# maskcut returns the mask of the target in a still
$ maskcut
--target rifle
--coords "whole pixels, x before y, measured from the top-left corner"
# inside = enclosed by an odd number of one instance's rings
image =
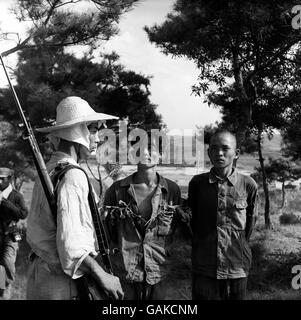
[[[43,158],[31,127],[25,116],[18,98],[10,79],[1,54],[0,52],[0,59],[17,107],[17,109],[22,120],[25,130],[23,138],[28,141],[31,151],[36,169],[48,202],[51,211],[54,217],[56,217],[56,198],[54,192],[54,187],[51,179],[49,175]],[[112,267],[109,255],[109,247],[104,226],[99,216],[99,212],[94,197],[91,196],[92,193],[90,189],[89,196],[89,203],[93,222],[98,242],[99,249],[102,260],[107,272],[113,274]],[[104,294],[96,291],[102,291],[94,284],[92,284],[92,280],[87,277],[81,277],[83,281],[78,281],[79,285],[78,286],[80,299],[94,300],[93,299],[103,300]],[[88,181],[90,187],[89,179]]]
[[[34,135],[31,127],[25,116],[18,98],[10,79],[6,68],[1,53],[0,55],[0,59],[7,79],[15,101],[17,108],[25,129],[23,136],[23,140],[24,139],[28,141],[33,158],[34,162],[36,168],[45,194],[50,207],[53,211],[54,205],[54,200],[53,185],[47,171],[45,163]]]

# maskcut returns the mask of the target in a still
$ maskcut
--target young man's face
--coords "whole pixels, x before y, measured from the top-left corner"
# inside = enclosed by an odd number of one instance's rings
[[[98,134],[99,134],[98,123],[92,123],[92,124],[88,126],[88,128],[90,132],[89,141],[90,139],[90,153],[92,154],[96,152],[98,144],[100,141]]]
[[[155,166],[159,163],[160,155],[159,149],[157,145],[149,139],[143,143],[138,141],[137,149],[137,150],[131,149],[129,151],[130,155],[130,159],[133,159],[137,164],[139,169],[140,168],[145,168],[143,169],[151,168]],[[137,141],[136,141],[129,143],[134,147],[137,142]],[[136,153],[137,151],[138,150],[138,153]]]
[[[10,177],[0,177],[0,191],[2,191],[6,189],[9,185],[10,181]]]
[[[209,146],[208,153],[210,159],[212,163],[215,168],[225,168],[232,165],[234,160],[239,157],[239,150],[236,146],[236,141],[234,137],[227,133],[223,133],[213,137],[211,141]]]
[[[89,145],[89,149],[88,149],[82,145],[80,145],[80,160],[87,160],[90,158],[91,154],[95,153],[99,142],[100,142],[98,135],[99,131],[98,127],[98,123],[96,122],[97,123],[93,123],[88,126],[89,132],[90,132],[89,139],[90,144]]]
[[[141,162],[138,163],[138,167],[145,168],[150,168],[156,166],[159,162],[159,152],[155,146],[151,145],[148,146],[148,147],[141,150],[142,153]]]

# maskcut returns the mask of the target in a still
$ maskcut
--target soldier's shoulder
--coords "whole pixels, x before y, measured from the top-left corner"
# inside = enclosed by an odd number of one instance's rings
[[[23,198],[23,194],[18,190],[17,190],[14,188],[13,187],[11,194],[14,198]]]
[[[65,172],[64,175],[63,180],[65,183],[78,185],[87,184],[87,176],[83,170],[79,167],[75,167],[72,167]]]
[[[195,183],[209,181],[209,173],[211,172],[205,172],[200,174],[194,175],[190,181],[191,183]]]
[[[112,183],[108,189],[108,190],[112,190],[117,188],[121,188],[120,187],[127,184],[126,182],[127,182],[128,177],[124,177],[126,178],[123,178],[116,180]]]
[[[257,185],[256,181],[249,175],[239,172],[237,173],[240,178],[241,179],[243,180],[246,186],[251,188],[253,189],[257,189],[258,186]]]
[[[174,181],[170,179],[163,177],[166,182],[167,186],[168,186],[169,190],[178,190],[179,188],[178,184]]]

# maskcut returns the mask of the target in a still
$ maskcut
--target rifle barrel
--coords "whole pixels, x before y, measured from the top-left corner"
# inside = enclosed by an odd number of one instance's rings
[[[45,163],[32,130],[32,129],[25,116],[18,98],[9,76],[2,57],[0,52],[0,59],[7,79],[14,98],[14,100],[17,106],[18,111],[24,125],[25,129],[26,135],[25,139],[27,139],[29,143],[32,153],[35,165],[42,185],[47,199],[50,207],[52,210],[53,206],[54,195],[53,192],[53,185],[47,171]]]
[[[18,98],[14,88],[12,84],[6,68],[1,54],[0,52],[0,57],[1,63],[2,65],[7,79],[11,90],[13,94],[13,97],[17,106],[18,111],[26,129],[27,133],[31,132],[30,131],[30,127],[29,127],[24,114]]]

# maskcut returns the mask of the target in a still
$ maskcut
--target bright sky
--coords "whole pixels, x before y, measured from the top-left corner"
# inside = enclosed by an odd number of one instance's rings
[[[146,33],[143,29],[144,25],[151,26],[155,23],[159,24],[164,21],[167,13],[171,11],[172,6],[175,0],[141,0],[134,9],[122,17],[119,26],[120,30],[120,34],[98,49],[108,52],[115,51],[120,55],[121,62],[126,68],[145,75],[149,75],[153,76],[150,89],[151,93],[151,102],[158,105],[157,112],[163,115],[163,120],[167,125],[169,129],[195,129],[195,125],[204,125],[212,123],[220,119],[219,113],[216,109],[210,108],[202,102],[204,98],[191,95],[191,86],[197,81],[198,71],[193,63],[183,58],[172,58],[163,54],[155,45],[150,43]],[[14,1],[0,0],[0,30],[23,33],[26,27],[17,21],[8,13],[7,9]],[[13,42],[0,40],[0,47],[1,52],[13,46]],[[5,59],[7,65],[14,66],[16,55],[14,54]],[[6,85],[6,81],[2,72],[0,70],[0,86]]]

